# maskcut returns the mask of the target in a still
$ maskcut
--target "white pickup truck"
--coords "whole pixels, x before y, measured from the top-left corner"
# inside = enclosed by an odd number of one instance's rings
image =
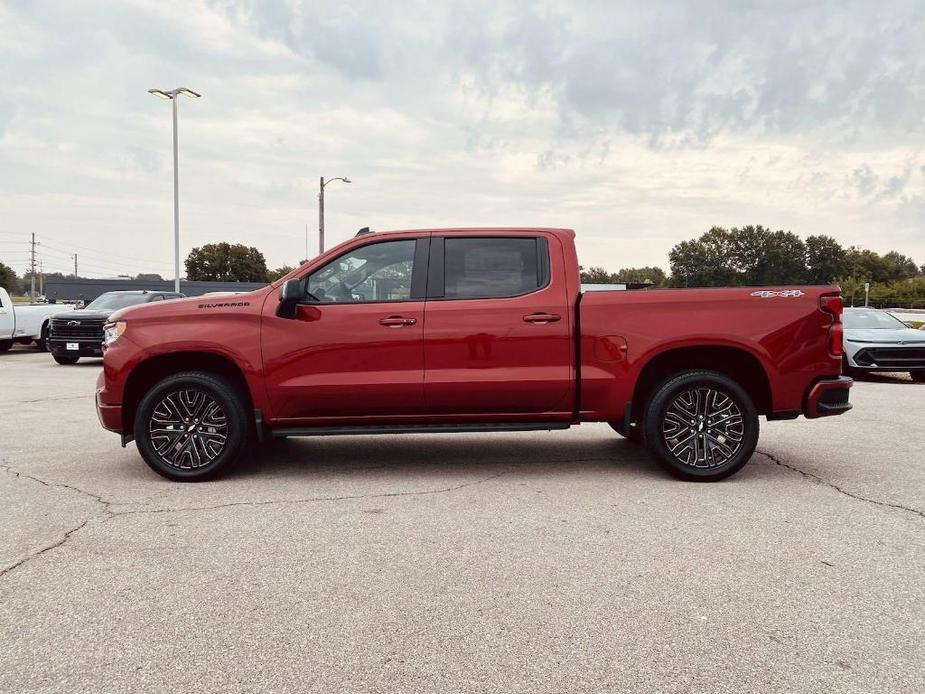
[[[68,310],[73,307],[61,304],[43,304],[14,306],[10,296],[5,288],[0,287],[0,352],[8,351],[14,343],[27,344],[34,341],[40,349],[45,350],[50,318],[53,314]]]

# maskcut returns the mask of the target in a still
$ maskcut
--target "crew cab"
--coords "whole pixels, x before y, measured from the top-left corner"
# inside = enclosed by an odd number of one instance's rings
[[[8,291],[0,286],[0,352],[4,352],[10,349],[14,343],[28,344],[34,342],[41,350],[45,351],[50,317],[67,309],[60,304],[39,304],[14,306]]]
[[[102,357],[103,328],[112,314],[125,307],[184,297],[181,293],[162,291],[138,290],[124,290],[103,293],[82,309],[57,314],[52,321],[48,335],[48,347],[57,363],[63,365],[72,365],[77,363],[81,357]]]
[[[851,379],[842,376],[841,298],[837,286],[581,292],[573,230],[538,228],[362,232],[261,290],[227,297],[200,297],[125,309],[114,314],[106,327],[104,366],[97,385],[96,402],[101,425],[121,435],[123,445],[134,439],[143,459],[157,473],[174,480],[201,480],[216,476],[243,457],[250,442],[271,437],[566,429],[583,422],[606,422],[620,434],[645,445],[673,474],[688,480],[718,480],[742,469],[756,448],[760,414],[769,419],[815,418],[846,413]]]

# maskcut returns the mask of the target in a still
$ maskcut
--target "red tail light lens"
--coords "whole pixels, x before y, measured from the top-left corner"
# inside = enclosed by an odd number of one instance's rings
[[[820,309],[826,313],[832,316],[833,321],[829,329],[829,351],[832,356],[839,357],[843,356],[843,330],[841,319],[843,308],[843,303],[840,295],[825,295],[820,298]]]
[[[841,317],[843,310],[843,303],[840,295],[826,295],[821,297],[820,298],[820,308],[825,312],[834,316],[837,322],[840,322]]]

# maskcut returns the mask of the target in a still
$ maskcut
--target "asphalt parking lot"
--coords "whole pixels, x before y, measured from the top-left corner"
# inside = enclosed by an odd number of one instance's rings
[[[875,378],[856,384],[851,414],[829,420],[764,423],[758,452],[742,473],[718,485],[683,483],[667,477],[642,451],[599,424],[550,433],[313,439],[278,441],[229,477],[213,483],[182,485],[159,478],[97,423],[91,396],[100,361],[58,367],[48,355],[18,348],[0,358],[0,691],[587,692],[820,692],[925,691],[925,386],[894,378]]]

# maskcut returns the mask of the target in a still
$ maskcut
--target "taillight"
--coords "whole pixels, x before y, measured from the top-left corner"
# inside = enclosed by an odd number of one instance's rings
[[[843,356],[843,330],[841,319],[843,308],[843,303],[840,295],[825,295],[820,298],[819,304],[822,311],[832,316],[833,321],[829,329],[829,351],[832,356],[839,357]]]

